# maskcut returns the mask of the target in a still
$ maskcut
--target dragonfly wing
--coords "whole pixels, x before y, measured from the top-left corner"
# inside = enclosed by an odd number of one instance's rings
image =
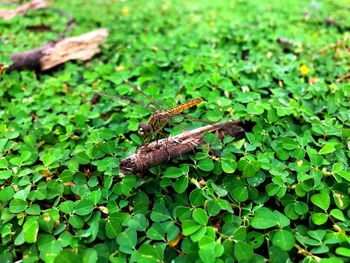
[[[130,104],[138,107],[142,109],[146,109],[148,111],[153,112],[154,110],[154,108],[148,105],[143,105],[139,103],[138,103],[130,98],[128,98],[120,96],[114,95],[98,90],[91,90],[96,94],[102,96],[107,97],[115,101],[120,102],[127,104]]]
[[[116,96],[99,90],[93,90],[91,91],[98,95],[102,96],[107,97],[114,100],[115,101],[122,102],[128,104],[132,104],[136,103],[131,100],[120,96]]]
[[[197,118],[186,114],[181,113],[169,119],[168,126],[166,129],[169,132],[176,134],[180,132],[188,131],[190,129],[197,127],[199,123],[207,125],[213,125],[218,123],[213,121],[202,119]],[[197,125],[190,124],[191,122],[189,121],[195,122]]]
[[[172,117],[168,119],[168,122],[164,130],[171,134],[177,134],[181,132],[187,131],[195,127],[195,126],[198,127],[198,125],[191,125],[189,121],[185,121],[184,119],[193,121],[194,122],[198,124],[200,123],[208,125],[212,125],[218,122],[215,122],[201,119],[193,117],[189,115],[183,114],[179,114],[177,115]]]
[[[214,124],[218,122],[216,122],[208,120],[201,119],[194,117],[191,116],[186,114],[180,113],[182,114],[177,115],[186,119],[192,120],[198,122],[210,124]]]
[[[156,110],[162,110],[159,105],[159,102],[155,99],[145,93],[140,89],[134,85],[129,82],[128,80],[124,80],[124,83],[131,87],[133,90],[143,96],[149,100],[149,102],[151,102],[153,106]]]

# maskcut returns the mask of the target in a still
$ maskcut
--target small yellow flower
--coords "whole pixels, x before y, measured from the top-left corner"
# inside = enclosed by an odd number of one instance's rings
[[[310,71],[310,70],[306,65],[302,65],[299,69],[301,75],[307,75]]]
[[[122,65],[120,65],[116,67],[116,70],[118,71],[122,71],[126,68]]]
[[[123,7],[121,10],[121,14],[124,16],[128,16],[130,11],[128,7]]]
[[[99,86],[100,83],[97,81],[94,82],[90,85],[95,88],[95,87]]]

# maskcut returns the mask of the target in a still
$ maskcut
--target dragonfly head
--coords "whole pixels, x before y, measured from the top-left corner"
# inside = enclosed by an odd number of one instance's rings
[[[145,123],[141,123],[140,125],[139,123],[138,130],[138,134],[142,137],[144,138],[149,137],[153,130],[152,125]]]

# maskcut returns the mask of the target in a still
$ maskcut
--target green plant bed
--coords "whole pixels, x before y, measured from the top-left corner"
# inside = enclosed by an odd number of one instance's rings
[[[350,13],[347,1],[159,1],[77,1],[59,0],[52,5],[75,18],[76,24],[68,36],[75,36],[102,27],[108,28],[109,35],[99,54],[88,62],[69,62],[45,73],[26,71],[5,73],[0,81],[0,241],[0,262],[91,262],[349,262],[350,253],[349,142],[350,131],[349,38]],[[142,96],[123,83],[124,78],[140,86],[144,92],[170,107],[201,96],[207,101],[190,110],[191,116],[212,121],[242,120],[247,130],[243,139],[224,138],[223,142],[208,134],[206,145],[187,155],[137,175],[122,175],[118,168],[121,159],[133,153],[142,142],[137,133],[138,124],[148,119],[148,112],[134,105],[117,102],[105,97],[96,97],[92,90],[99,90],[132,98],[140,104],[148,104]],[[41,9],[7,20],[0,20],[0,64],[10,65],[9,55],[32,49],[56,38],[65,28],[67,20],[51,10]],[[181,126],[170,127],[170,131],[176,133],[204,125],[194,121],[184,121]],[[32,30],[43,25],[50,26],[50,30]]]

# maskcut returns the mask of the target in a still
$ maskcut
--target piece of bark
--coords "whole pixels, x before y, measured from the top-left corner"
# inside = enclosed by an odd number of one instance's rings
[[[286,47],[290,47],[294,45],[294,42],[288,39],[281,37],[280,36],[277,40],[277,41],[281,46]]]
[[[343,82],[349,79],[350,79],[350,72],[347,72],[347,73],[340,77],[336,79],[337,84],[338,83]]]
[[[226,134],[234,137],[239,138],[244,134],[244,130],[241,126],[239,121],[232,121],[228,122],[220,122],[193,130],[184,132],[176,136],[155,141],[140,147],[136,153],[120,161],[119,170],[124,174],[136,174],[167,161],[176,158],[194,150],[196,147],[205,143],[203,137],[206,132],[215,132],[218,138],[222,139]]]
[[[20,6],[13,10],[4,10],[0,9],[0,18],[7,19],[5,20],[11,19],[16,16],[18,15],[22,15],[29,11],[30,10],[34,10],[48,7],[48,3],[46,1],[42,0],[32,0],[31,2]]]
[[[81,60],[85,61],[91,59],[96,53],[100,52],[99,46],[105,39],[108,35],[108,30],[104,28],[75,37],[65,38],[58,41],[49,43],[41,47],[21,53],[14,54],[9,57],[13,62],[13,63],[8,70],[20,70],[24,69],[45,71],[65,62],[71,60]]]

